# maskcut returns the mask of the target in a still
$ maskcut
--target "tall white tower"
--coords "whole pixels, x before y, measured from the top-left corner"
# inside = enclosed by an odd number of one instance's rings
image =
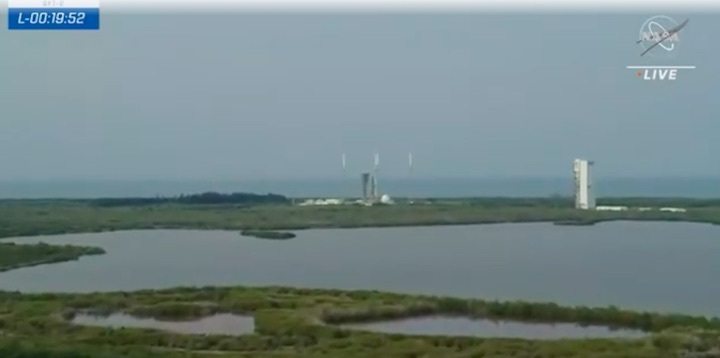
[[[592,191],[591,172],[591,166],[595,163],[591,161],[580,159],[575,159],[573,168],[575,188],[575,209],[595,209],[595,199]]]

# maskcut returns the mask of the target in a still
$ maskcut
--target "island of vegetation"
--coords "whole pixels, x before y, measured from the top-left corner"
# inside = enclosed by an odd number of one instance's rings
[[[296,236],[294,233],[290,232],[273,231],[265,230],[245,230],[241,232],[241,236],[246,236],[264,239],[279,240],[285,240],[295,238]]]
[[[347,291],[264,287],[206,287],[128,292],[80,294],[27,294],[0,292],[0,357],[236,357],[463,357],[578,357],[700,357],[720,347],[720,320],[701,317],[628,311],[617,308],[566,307],[550,303],[510,302],[394,294],[374,291]],[[436,315],[530,322],[560,322],[630,328],[645,331],[648,335],[632,339],[570,339],[542,340],[448,336],[430,336],[375,333],[341,327],[338,323],[386,320]],[[123,313],[133,316],[178,321],[224,313],[253,316],[254,332],[236,336],[197,334],[183,334],[151,329],[84,326],[72,321],[80,313],[100,315]]]

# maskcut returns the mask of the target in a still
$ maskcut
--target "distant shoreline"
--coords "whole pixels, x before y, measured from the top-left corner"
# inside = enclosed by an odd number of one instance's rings
[[[615,211],[575,210],[570,198],[492,198],[434,199],[414,204],[398,199],[396,205],[367,207],[351,205],[298,206],[287,203],[266,204],[260,203],[235,203],[207,204],[203,201],[148,203],[141,201],[142,205],[136,205],[136,198],[128,198],[127,204],[124,199],[99,205],[91,200],[0,200],[0,238],[13,237],[149,229],[266,230],[286,231],[321,228],[395,227],[550,222],[559,225],[585,226],[610,221],[672,221],[720,224],[720,199],[614,198],[598,198],[598,205],[624,205],[630,207],[686,207],[686,212],[641,211],[637,210]],[[245,198],[245,196],[220,196],[220,200],[231,198]]]

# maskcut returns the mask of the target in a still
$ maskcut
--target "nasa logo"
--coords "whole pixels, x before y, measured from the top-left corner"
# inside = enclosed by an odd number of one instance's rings
[[[648,54],[651,56],[657,56],[659,52],[650,52],[651,49],[657,46],[664,50],[663,53],[668,53],[673,51],[680,39],[678,33],[683,26],[688,22],[686,20],[682,25],[669,16],[659,15],[647,19],[642,25],[639,32],[639,38],[637,42],[644,50],[642,55]]]
[[[658,15],[649,18],[641,26],[636,44],[639,44],[642,49],[640,56],[646,56],[658,57],[662,56],[669,57],[674,57],[672,53],[676,49],[680,39],[679,32],[686,26],[690,19],[687,19],[681,23],[668,16],[662,15]],[[638,69],[637,76],[647,81],[662,80],[676,81],[679,69],[694,69],[696,66],[626,66],[630,69]]]

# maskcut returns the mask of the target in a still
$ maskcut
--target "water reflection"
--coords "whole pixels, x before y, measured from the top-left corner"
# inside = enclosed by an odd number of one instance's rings
[[[473,319],[457,317],[444,317],[435,316],[427,317],[367,323],[347,324],[340,326],[346,328],[385,333],[421,335],[469,336],[495,338],[514,338],[544,340],[555,339],[608,338],[642,338],[648,334],[639,330],[623,329],[614,329],[602,326],[581,326],[576,324],[562,323],[550,324],[503,321],[495,321],[484,319]]]
[[[95,326],[117,328],[146,328],[155,329],[185,334],[237,335],[250,334],[254,332],[254,319],[250,316],[244,316],[229,314],[218,314],[191,321],[164,321],[151,318],[140,318],[122,313],[115,313],[108,316],[93,315],[84,313],[79,313],[72,319],[72,323],[80,325]]]

